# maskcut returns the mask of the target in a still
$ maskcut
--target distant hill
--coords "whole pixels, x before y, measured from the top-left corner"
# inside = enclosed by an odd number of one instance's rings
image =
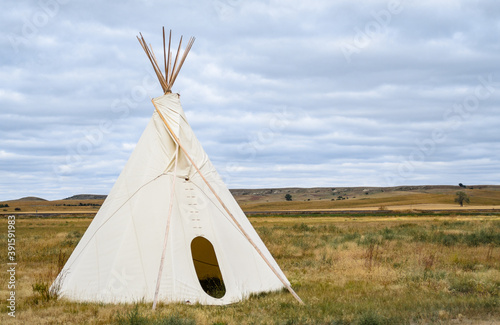
[[[92,199],[102,200],[106,199],[107,195],[86,194],[85,194],[79,194],[63,199],[66,200],[94,200]]]
[[[390,211],[409,210],[447,210],[451,209],[470,210],[481,209],[500,210],[500,185],[429,185],[378,187],[363,186],[357,187],[332,187],[298,188],[237,189],[230,190],[235,199],[244,211],[250,213],[276,211],[327,211],[340,210],[344,211],[365,210]],[[0,215],[19,212],[24,214],[31,213],[96,213],[107,196],[94,194],[78,194],[62,200],[49,201],[36,197],[25,197],[20,199],[0,202],[8,204],[0,209]],[[461,208],[455,201],[457,191],[464,191],[470,198],[470,203]],[[287,195],[291,201],[285,200]]]
[[[31,197],[24,197],[13,201],[46,201],[48,200],[41,198],[37,197],[33,197],[29,196]]]
[[[414,186],[374,187],[367,186],[359,187],[332,187],[310,188],[280,188],[258,189],[235,189],[230,191],[244,211],[296,210],[331,209],[343,209],[366,208],[380,209],[405,206],[412,209],[426,205],[432,205],[440,204],[442,209],[456,205],[454,200],[457,191],[465,191],[470,197],[471,205],[482,206],[500,206],[500,185],[494,185],[455,185],[416,185]],[[284,201],[287,194],[291,196],[292,202]]]
[[[297,200],[330,200],[339,196],[348,198],[363,197],[365,198],[374,194],[386,196],[399,196],[407,193],[446,194],[453,194],[459,190],[492,190],[496,192],[500,190],[500,186],[496,185],[473,185],[462,188],[458,186],[448,185],[416,185],[413,186],[375,187],[366,186],[360,187],[327,187],[305,188],[276,188],[254,189],[229,189],[232,194],[240,204],[263,202],[271,202],[282,201],[285,194],[292,194],[295,202]],[[63,199],[66,200],[105,200],[108,195],[86,194],[79,194]]]

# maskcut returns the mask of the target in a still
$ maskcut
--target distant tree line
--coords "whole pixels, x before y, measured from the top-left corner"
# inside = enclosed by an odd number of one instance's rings
[[[0,204],[0,208],[10,207],[9,206],[8,204]]]
[[[84,203],[80,202],[79,204],[62,204],[62,206],[101,206],[100,204],[94,203]],[[60,206],[59,204],[58,206]]]

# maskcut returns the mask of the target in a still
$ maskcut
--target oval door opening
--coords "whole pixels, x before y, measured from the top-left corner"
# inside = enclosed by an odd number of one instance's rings
[[[215,298],[221,298],[226,294],[226,290],[215,252],[212,243],[203,237],[195,237],[191,244],[191,250],[193,262],[200,285],[207,294]]]

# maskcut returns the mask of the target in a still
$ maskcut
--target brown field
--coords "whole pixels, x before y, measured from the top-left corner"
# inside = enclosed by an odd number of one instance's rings
[[[10,214],[14,213],[19,214],[54,213],[91,213],[95,214],[99,209],[103,202],[103,200],[57,200],[53,201],[39,200],[13,200],[7,201],[0,202],[2,204],[8,204],[9,207],[0,208],[0,214]]]
[[[229,306],[210,306],[175,304],[161,304],[156,312],[151,312],[151,304],[125,305],[108,305],[96,303],[79,303],[56,299],[46,290],[90,223],[91,218],[41,218],[18,215],[16,222],[16,254],[17,259],[16,288],[16,320],[7,315],[8,273],[0,271],[0,324],[454,324],[500,324],[500,214],[496,212],[467,213],[459,212],[436,213],[403,212],[387,214],[345,214],[333,216],[311,216],[306,213],[295,216],[261,216],[249,218],[304,302],[304,306],[299,305],[287,291],[263,294]],[[1,217],[0,246],[7,247],[7,218]],[[6,272],[7,255],[5,248],[1,261]]]
[[[359,187],[337,188],[294,188],[272,189],[239,189],[231,191],[242,208],[246,212],[281,211],[298,211],[379,210],[500,210],[500,186],[494,185],[475,185],[465,189],[458,186],[409,186],[387,187]],[[32,215],[48,213],[53,214],[78,213],[89,216],[95,213],[103,203],[103,199],[61,200],[51,201],[27,199],[0,202],[0,204],[9,204],[7,208],[0,208],[0,215],[14,213]],[[470,198],[470,203],[461,208],[454,200],[457,191],[465,191]],[[292,201],[285,201],[285,194],[292,194]]]
[[[454,201],[457,191],[465,191],[470,198],[470,205],[465,205],[465,209],[500,209],[500,186],[475,186],[471,189],[464,189],[457,186],[414,186],[412,187],[372,188],[344,188],[331,190],[332,188],[310,189],[305,193],[299,192],[293,193],[301,189],[284,189],[281,193],[271,194],[268,199],[264,196],[259,199],[247,200],[243,194],[236,197],[244,211],[305,210],[361,210],[365,209],[374,210],[380,209],[395,210],[443,210],[460,208]],[[284,195],[290,193],[293,201],[284,201]]]

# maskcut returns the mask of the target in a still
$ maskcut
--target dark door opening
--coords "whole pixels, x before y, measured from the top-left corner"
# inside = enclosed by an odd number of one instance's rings
[[[221,298],[225,295],[226,290],[215,252],[214,248],[210,241],[203,237],[195,237],[191,244],[191,252],[196,273],[201,286],[207,294],[215,298]]]

